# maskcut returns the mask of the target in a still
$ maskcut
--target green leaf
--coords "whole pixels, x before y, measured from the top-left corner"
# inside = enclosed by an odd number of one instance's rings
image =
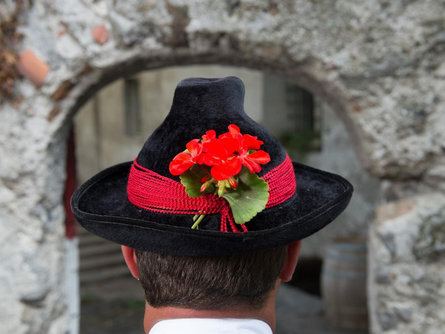
[[[227,200],[231,207],[236,224],[243,224],[249,221],[258,213],[264,210],[269,198],[269,187],[266,181],[262,179],[255,174],[250,173],[247,169],[243,169],[240,174],[240,181],[237,188],[228,191],[221,196]]]
[[[186,193],[191,197],[198,197],[204,194],[200,192],[201,184],[202,186],[201,180],[204,176],[208,175],[208,171],[205,169],[196,165],[194,165],[187,171],[180,175],[181,183],[184,185]],[[213,192],[214,189],[209,189],[204,192],[209,194],[209,190]]]

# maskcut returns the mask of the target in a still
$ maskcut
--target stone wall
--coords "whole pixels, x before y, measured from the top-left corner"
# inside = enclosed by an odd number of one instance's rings
[[[369,265],[370,272],[368,293],[370,298],[370,305],[373,310],[372,317],[373,329],[375,333],[387,333],[438,334],[442,333],[445,327],[445,319],[444,315],[445,303],[445,198],[442,193],[430,193],[392,202],[380,207],[377,214],[377,219],[370,232],[370,246],[372,250]]]
[[[63,296],[63,195],[65,143],[72,116],[87,99],[101,87],[122,76],[129,76],[139,71],[173,65],[218,63],[262,69],[288,78],[327,101],[344,123],[364,167],[376,177],[392,180],[384,183],[385,201],[392,202],[414,197],[414,206],[420,213],[426,204],[420,198],[428,199],[445,188],[445,179],[443,153],[445,149],[445,101],[443,94],[445,86],[443,0],[314,1],[300,0],[273,1],[229,0],[225,1],[145,0],[112,1],[98,0],[36,0],[18,16],[17,30],[23,38],[7,45],[16,56],[6,58],[13,64],[16,60],[24,78],[13,79],[16,98],[2,104],[0,110],[0,250],[2,266],[0,272],[0,333],[63,333],[67,331],[66,300]],[[420,245],[416,256],[408,258],[393,256],[390,268],[414,268],[422,273],[399,275],[400,279],[412,280],[417,296],[401,289],[407,281],[369,282],[376,300],[370,304],[373,318],[373,333],[417,332],[417,317],[422,317],[424,333],[438,333],[443,327],[445,308],[442,301],[444,276],[440,274],[442,253],[430,257]],[[419,222],[421,218],[400,216],[398,223],[386,219],[371,235],[371,271],[388,268],[386,257],[377,256],[387,247],[377,233],[395,224],[399,228],[393,235],[411,235],[409,221],[417,222],[419,236],[432,234]],[[1,20],[9,20],[15,8],[15,1],[7,0],[0,5]],[[440,200],[436,200],[428,220],[441,227]],[[392,296],[402,307],[389,303],[382,295]],[[408,321],[392,320],[398,314]],[[413,313],[406,311],[405,304],[410,305]]]

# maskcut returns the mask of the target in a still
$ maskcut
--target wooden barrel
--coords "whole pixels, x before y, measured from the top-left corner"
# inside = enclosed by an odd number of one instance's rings
[[[368,318],[366,286],[367,268],[367,247],[365,241],[359,238],[344,238],[335,240],[327,246],[322,272],[322,280],[321,285],[324,304],[328,321],[333,327],[341,329],[360,330],[364,330],[368,329]]]

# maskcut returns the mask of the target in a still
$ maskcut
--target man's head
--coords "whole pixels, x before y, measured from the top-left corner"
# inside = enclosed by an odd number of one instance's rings
[[[133,275],[139,279],[144,289],[147,302],[153,307],[176,307],[200,310],[222,310],[237,307],[249,309],[261,309],[267,301],[269,294],[276,286],[278,280],[290,281],[296,265],[301,244],[300,240],[288,246],[224,256],[202,256],[194,257],[163,255],[147,252],[136,251],[124,246],[123,251],[127,263]]]

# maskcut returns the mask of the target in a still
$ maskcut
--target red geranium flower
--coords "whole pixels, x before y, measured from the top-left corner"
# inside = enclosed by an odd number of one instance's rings
[[[181,181],[185,188],[186,193],[193,198],[208,194],[212,194],[226,199],[232,209],[233,218],[237,224],[244,224],[264,209],[267,203],[269,196],[267,183],[256,175],[249,175],[248,169],[251,174],[261,171],[261,164],[267,164],[270,160],[269,154],[259,149],[263,143],[254,136],[246,134],[241,134],[239,127],[233,124],[229,124],[227,132],[217,137],[215,130],[209,130],[199,139],[194,139],[186,144],[187,150],[176,155],[169,165],[170,172],[174,175],[180,175]],[[201,212],[195,216],[192,228],[197,228],[206,214]],[[233,198],[227,194],[237,194],[237,201],[242,201],[242,206],[234,206]],[[195,165],[193,173],[185,172]],[[248,187],[239,187],[239,182]],[[242,166],[246,166],[246,169],[242,170]],[[244,226],[242,230],[247,230]]]
[[[189,142],[186,146],[188,152],[182,152],[176,155],[169,165],[169,169],[172,175],[180,175],[186,171],[192,166],[196,163],[198,163],[203,149],[203,145],[199,141],[199,139],[194,139]]]
[[[210,172],[213,178],[218,181],[226,180],[236,175],[240,172],[243,165],[247,167],[251,173],[257,173],[262,170],[260,164],[265,164],[269,162],[270,158],[269,154],[262,150],[258,150],[263,143],[262,141],[257,139],[257,137],[246,134],[241,134],[239,127],[231,123],[228,127],[229,132],[223,134],[217,137],[215,130],[209,130],[203,135],[201,140],[197,139],[193,139],[186,145],[187,151],[179,153],[171,162],[169,167],[170,171],[173,175],[180,175],[186,171],[195,164],[206,165],[211,167]]]
[[[225,139],[230,137],[236,140],[238,145],[237,151],[238,153],[237,159],[240,160],[241,164],[247,167],[251,173],[257,173],[262,170],[260,164],[265,164],[270,161],[270,157],[268,153],[262,150],[255,151],[249,154],[249,150],[255,150],[259,149],[263,142],[257,139],[257,137],[246,134],[244,135],[241,134],[239,129],[236,125],[232,124],[228,126],[229,130],[229,133],[224,134],[219,137]]]

